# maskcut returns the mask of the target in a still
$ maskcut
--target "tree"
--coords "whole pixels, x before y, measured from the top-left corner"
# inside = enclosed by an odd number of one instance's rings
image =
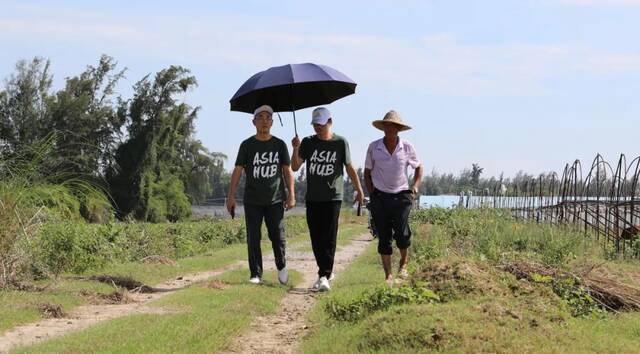
[[[473,163],[472,165],[471,176],[471,180],[473,187],[477,189],[479,186],[480,181],[480,177],[484,169],[479,166],[479,164]]]
[[[190,214],[190,203],[185,191],[185,185],[193,174],[194,167],[210,164],[203,152],[202,145],[193,140],[194,124],[199,108],[193,108],[183,102],[178,103],[176,96],[183,94],[197,85],[195,77],[186,69],[179,66],[173,66],[159,72],[152,81],[147,75],[134,86],[134,98],[129,102],[126,110],[121,111],[128,124],[127,129],[129,138],[116,151],[116,162],[109,174],[110,185],[121,216],[131,213],[138,219],[153,221],[171,220],[175,221]],[[185,157],[192,162],[183,163]]]
[[[6,154],[18,152],[31,145],[48,134],[45,128],[47,124],[48,115],[47,102],[50,96],[52,78],[49,72],[50,62],[41,58],[36,57],[29,62],[21,59],[16,65],[16,72],[6,82],[5,89],[0,92],[0,152]]]
[[[192,140],[188,143],[185,156],[183,158],[183,166],[185,185],[185,191],[189,198],[192,204],[198,204],[203,202],[206,198],[214,193],[214,186],[219,185],[224,171],[223,164],[227,157],[223,153],[210,152],[197,140]]]
[[[65,88],[59,91],[50,99],[49,106],[50,118],[47,123],[46,130],[58,132],[59,137],[54,148],[55,157],[59,160],[58,165],[67,172],[81,176],[90,176],[102,178],[106,170],[113,162],[116,147],[121,137],[121,128],[125,122],[123,116],[118,114],[124,103],[119,97],[115,97],[114,88],[117,83],[124,75],[125,70],[115,71],[117,64],[112,57],[102,55],[97,66],[88,66],[86,70],[78,76],[67,78]]]

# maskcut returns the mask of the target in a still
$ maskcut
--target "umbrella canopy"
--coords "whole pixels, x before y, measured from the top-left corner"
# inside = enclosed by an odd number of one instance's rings
[[[330,103],[336,100],[354,93],[357,84],[344,74],[328,66],[309,63],[302,63],[273,67],[254,75],[244,83],[230,100],[231,111],[239,111],[249,113],[253,113],[256,108],[264,104],[270,105],[276,112],[291,111]]]

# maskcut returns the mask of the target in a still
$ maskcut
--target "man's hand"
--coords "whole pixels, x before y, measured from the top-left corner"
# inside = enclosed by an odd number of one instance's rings
[[[292,147],[295,149],[299,148],[300,144],[300,140],[297,135],[292,139]]]
[[[285,210],[289,210],[293,208],[295,205],[296,204],[295,197],[293,194],[290,194],[287,199],[286,203],[285,204]]]
[[[226,205],[227,210],[232,217],[232,218],[235,217],[235,213],[236,201],[234,196],[230,196],[227,200]]]
[[[355,201],[361,205],[362,207],[364,204],[364,194],[362,190],[357,190],[356,192],[356,196]]]
[[[418,191],[419,191],[418,187],[414,185],[415,186],[412,186],[411,190],[413,199],[415,200],[418,196]]]

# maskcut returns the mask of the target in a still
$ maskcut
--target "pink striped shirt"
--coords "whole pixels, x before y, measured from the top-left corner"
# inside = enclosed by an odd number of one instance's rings
[[[391,155],[386,148],[382,139],[377,140],[372,142],[369,146],[366,154],[365,167],[371,170],[372,181],[375,188],[383,192],[390,193],[398,193],[409,188],[409,184],[407,171],[407,167],[410,166],[415,169],[421,165],[421,163],[412,144],[407,141],[400,138],[394,151]]]

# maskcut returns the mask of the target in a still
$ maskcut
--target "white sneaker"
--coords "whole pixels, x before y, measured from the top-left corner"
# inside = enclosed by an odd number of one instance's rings
[[[278,279],[281,284],[287,284],[289,278],[287,269],[286,267],[278,271]]]
[[[317,290],[319,289],[321,281],[320,282],[320,278],[318,278],[318,280],[313,284],[312,289]]]
[[[260,284],[261,282],[261,278],[256,276],[257,277],[251,277],[249,280],[250,283],[255,284]]]
[[[335,277],[335,273],[333,272],[332,272],[329,277],[328,280],[329,281],[333,281]]]
[[[329,291],[331,288],[328,279],[325,277],[321,277],[319,280],[319,282],[318,291],[322,292]]]

